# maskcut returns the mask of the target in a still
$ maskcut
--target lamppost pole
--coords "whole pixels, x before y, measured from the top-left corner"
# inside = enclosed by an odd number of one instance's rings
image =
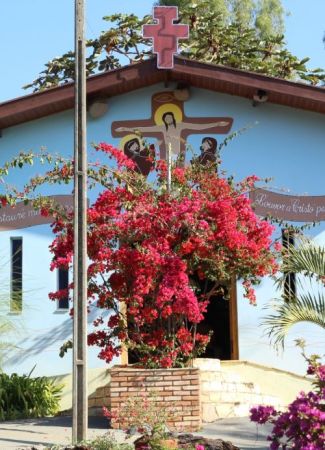
[[[73,328],[73,415],[72,438],[74,443],[87,439],[88,417],[87,371],[87,161],[86,138],[86,73],[84,27],[85,0],[75,0],[75,114],[74,137],[74,248],[73,279],[74,283],[73,298],[74,305]]]
[[[168,143],[166,150],[167,162],[167,192],[170,193],[171,191],[171,172],[172,158],[172,154],[171,156],[172,150],[171,143]]]

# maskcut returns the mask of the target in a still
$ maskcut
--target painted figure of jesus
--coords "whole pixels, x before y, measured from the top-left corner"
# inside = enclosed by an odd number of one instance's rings
[[[181,156],[179,159],[185,162],[185,156],[186,144],[188,136],[195,134],[226,134],[230,131],[233,121],[231,117],[203,117],[199,115],[198,117],[190,117],[185,114],[183,102],[175,99],[172,91],[154,93],[152,98],[151,117],[147,119],[114,121],[112,124],[111,132],[113,137],[118,137],[123,138],[119,147],[123,150],[125,141],[130,133],[134,136],[149,138],[157,138],[160,152],[159,159],[166,159],[168,149],[173,160]]]
[[[228,129],[231,125],[230,121],[217,121],[209,123],[176,122],[174,112],[168,111],[162,115],[162,124],[158,124],[149,126],[139,126],[134,129],[124,127],[120,127],[115,130],[118,132],[138,132],[144,135],[148,132],[161,133],[166,148],[170,148],[174,158],[177,158],[181,154],[182,132],[185,131],[197,131],[204,132],[216,127]]]

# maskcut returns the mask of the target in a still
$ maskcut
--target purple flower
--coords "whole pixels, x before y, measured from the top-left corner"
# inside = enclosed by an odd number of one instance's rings
[[[300,450],[319,450],[325,448],[325,390],[318,387],[316,390],[307,393],[301,392],[293,402],[288,407],[287,411],[279,413],[271,406],[258,406],[250,410],[250,416],[251,420],[259,424],[263,424],[267,422],[272,424],[273,428],[271,433],[267,439],[270,443],[270,450],[277,450],[280,448],[284,448]],[[315,372],[317,378],[325,377],[325,366],[318,366]]]
[[[254,408],[251,408],[250,413],[251,413],[250,418],[251,420],[260,424],[263,424],[269,421],[271,417],[276,415],[276,412],[273,406],[262,406],[260,405]]]
[[[321,381],[325,381],[325,365],[322,365],[318,367],[316,373],[317,371],[317,375],[320,380]]]
[[[205,450],[205,449],[204,445],[200,444],[197,444],[195,447],[196,450]]]

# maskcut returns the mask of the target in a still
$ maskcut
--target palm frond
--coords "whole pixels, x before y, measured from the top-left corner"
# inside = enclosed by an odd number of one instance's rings
[[[278,284],[283,285],[287,273],[292,273],[301,274],[311,279],[314,278],[318,279],[325,276],[325,247],[318,245],[306,238],[300,237],[297,246],[291,245],[289,247],[286,251],[283,258],[283,262],[281,267],[281,271],[283,275],[279,277]]]
[[[0,317],[0,337],[16,330],[16,328],[15,324],[10,321],[10,320],[6,318]]]
[[[285,339],[291,327],[300,322],[309,322],[319,326],[325,330],[325,296],[320,292],[316,294],[310,293],[302,295],[289,302],[284,302],[280,299],[277,303],[272,305],[272,309],[276,312],[265,317],[262,323],[262,325],[274,346],[277,347],[281,346],[283,349]]]
[[[14,321],[6,315],[0,315],[0,373],[2,372],[2,368],[4,363],[8,357],[11,352],[19,350],[19,347],[12,343],[12,337],[15,336],[17,337],[19,335],[21,326],[20,322]]]

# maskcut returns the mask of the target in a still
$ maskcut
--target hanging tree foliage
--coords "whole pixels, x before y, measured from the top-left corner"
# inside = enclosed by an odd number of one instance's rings
[[[281,0],[210,0],[204,2],[204,7],[208,10],[218,13],[220,22],[221,20],[224,26],[235,22],[239,28],[255,28],[257,35],[261,37],[266,38],[276,34],[283,34],[284,30],[284,17],[285,13]],[[163,6],[177,6],[182,12],[190,4],[197,9],[202,1],[186,0],[160,0],[155,4]]]
[[[246,70],[281,78],[302,81],[315,85],[325,80],[325,72],[321,69],[308,70],[307,65],[309,58],[300,59],[293,55],[286,48],[283,34],[267,34],[267,29],[281,30],[281,15],[272,15],[269,9],[269,3],[261,2],[260,9],[252,12],[246,2],[242,4],[233,1],[232,20],[224,19],[228,13],[211,7],[212,1],[201,1],[197,4],[191,3],[181,4],[180,19],[183,23],[188,23],[190,28],[190,38],[179,42],[181,55],[191,59]],[[103,18],[110,27],[97,38],[88,40],[87,73],[89,75],[110,70],[151,57],[151,41],[142,37],[142,25],[152,22],[151,14],[140,18],[133,14],[114,14]],[[38,78],[23,87],[26,89],[31,88],[36,91],[54,87],[74,79],[74,52],[70,51],[65,54],[48,62]]]

